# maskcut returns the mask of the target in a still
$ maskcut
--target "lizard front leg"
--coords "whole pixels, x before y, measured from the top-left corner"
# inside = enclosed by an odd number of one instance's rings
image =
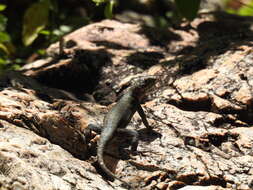
[[[159,136],[160,139],[162,136],[161,134],[153,130],[153,128],[149,125],[147,120],[146,117],[146,116],[140,104],[138,102],[137,107],[137,111],[141,118],[143,123],[145,126],[149,131],[149,133],[155,134]]]
[[[137,107],[137,111],[141,118],[143,123],[148,130],[152,130],[152,128],[148,123],[147,118],[146,120],[146,116],[140,104],[138,102]]]

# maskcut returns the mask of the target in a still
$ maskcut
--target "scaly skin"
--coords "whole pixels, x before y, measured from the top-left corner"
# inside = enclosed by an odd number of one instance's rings
[[[122,182],[128,187],[130,187],[130,185],[113,174],[106,166],[103,159],[104,151],[106,145],[112,138],[117,130],[118,129],[122,129],[126,128],[135,112],[137,111],[141,117],[144,124],[148,129],[152,130],[148,123],[144,112],[141,107],[140,102],[147,92],[149,90],[154,86],[156,80],[155,77],[147,76],[149,77],[140,77],[133,80],[133,83],[129,89],[120,99],[112,109],[108,113],[104,119],[103,125],[104,125],[100,138],[97,151],[98,161],[101,167],[112,179],[116,179]],[[137,142],[131,149],[135,151],[137,148]]]

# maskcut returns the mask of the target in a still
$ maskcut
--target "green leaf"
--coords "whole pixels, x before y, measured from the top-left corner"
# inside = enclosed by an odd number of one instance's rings
[[[13,64],[10,68],[12,70],[18,70],[22,67],[21,66],[17,64]]]
[[[0,42],[10,42],[10,36],[5,32],[0,32]]]
[[[6,9],[6,5],[2,4],[0,4],[0,11],[2,11]]]
[[[1,32],[5,31],[6,25],[7,23],[7,19],[4,15],[0,14],[0,31],[3,31]]]
[[[31,5],[26,11],[24,17],[23,23],[22,40],[25,46],[27,46],[31,44],[37,37],[40,31],[45,28],[46,24],[47,25],[49,13],[50,1],[48,0],[45,0],[38,2]]]
[[[106,6],[104,12],[104,13],[106,17],[107,18],[111,19],[113,16],[113,6],[115,5],[115,1],[113,0],[109,0],[109,1]]]
[[[42,35],[49,36],[50,35],[50,31],[48,30],[42,30],[38,33],[40,34],[44,34]]]
[[[236,7],[229,6],[229,3],[230,1],[225,2],[227,3],[227,7],[225,7],[226,12],[233,14],[236,14],[242,16],[253,16],[253,0],[251,0],[251,1],[244,4],[238,4],[238,6]]]
[[[52,31],[52,34],[59,37],[60,36],[62,36],[64,34],[61,30],[57,29],[56,29]]]
[[[6,65],[6,59],[0,58],[0,66],[4,65],[5,63]]]
[[[108,0],[92,0],[97,6],[101,4],[102,3],[104,3]]]
[[[72,30],[71,26],[66,25],[62,25],[59,27],[60,31],[62,31],[64,34],[70,32]]]
[[[8,49],[4,44],[0,43],[0,50],[2,50],[5,54],[9,55],[10,53]]]
[[[253,16],[253,1],[250,2],[250,3],[243,6],[242,7],[241,9],[240,7],[238,14],[242,16]]]
[[[58,0],[50,0],[50,5],[49,9],[55,13],[59,13],[59,5]]]
[[[39,55],[46,55],[46,50],[44,49],[38,49],[37,52]]]
[[[198,10],[200,5],[200,0],[175,0],[176,5],[178,9],[182,16],[189,20],[193,20],[197,15]]]

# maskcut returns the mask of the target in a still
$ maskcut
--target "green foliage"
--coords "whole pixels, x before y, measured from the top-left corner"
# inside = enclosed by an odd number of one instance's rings
[[[0,31],[4,31],[6,27],[7,21],[7,19],[4,15],[0,14]]]
[[[95,3],[96,3],[97,7],[98,6],[101,4],[106,2],[108,0],[91,0]]]
[[[109,0],[107,3],[106,7],[105,8],[104,13],[106,17],[107,18],[111,19],[113,16],[113,7],[114,7],[116,3],[115,0]]]
[[[190,20],[190,21],[194,19],[197,15],[197,13],[199,9],[200,4],[200,0],[175,0],[176,5],[178,10],[180,14],[188,20]]]
[[[37,57],[45,56],[46,54],[45,48],[50,44],[56,41],[65,34],[88,23],[90,21],[86,17],[69,8],[67,1],[63,2],[56,0],[38,0],[34,1],[27,1],[23,2],[17,1],[6,1],[6,5],[0,3],[0,74],[6,70],[11,69],[16,69],[26,62],[27,58],[30,61]],[[63,6],[58,6],[59,1]],[[17,11],[16,7],[21,7]],[[86,9],[82,7],[82,11]],[[15,11],[15,15],[11,13]],[[6,29],[8,26],[8,33]]]
[[[14,47],[11,43],[11,38],[7,32],[6,29],[6,27],[8,19],[4,15],[0,13],[0,75],[1,73],[1,72],[10,68],[14,66],[14,64],[11,64],[9,57],[14,51]],[[5,10],[6,6],[7,5],[0,4],[0,12]],[[14,69],[13,67],[12,69]]]
[[[2,11],[6,9],[6,5],[2,4],[0,4],[0,11]]]
[[[238,0],[234,1],[236,0],[231,1],[233,0],[226,0],[224,1],[225,3],[225,9],[228,13],[235,14],[242,16],[253,16],[253,0],[247,2],[247,4],[245,4],[242,2]]]
[[[20,65],[16,64],[12,64],[12,62],[8,59],[5,57],[0,57],[0,75],[7,70],[16,70],[20,68]]]
[[[104,8],[104,13],[105,17],[111,19],[113,16],[113,8],[116,4],[116,0],[92,0],[95,4],[96,2],[97,7],[98,6],[101,4],[106,3],[105,10]]]
[[[10,50],[11,51],[6,44],[7,43],[11,41],[11,39],[9,35],[6,31],[7,19],[4,15],[0,13],[0,51],[2,51],[2,53],[0,55],[3,54],[10,54]],[[5,10],[6,6],[2,4],[0,4],[0,12],[4,10]]]
[[[27,46],[29,45],[37,38],[40,31],[45,28],[48,22],[49,11],[50,5],[50,0],[42,0],[42,1],[34,3],[26,10],[24,17],[23,25],[22,38],[24,45]]]
[[[200,6],[200,0],[175,0],[175,3],[179,13],[180,13],[181,16],[191,21],[192,20],[196,17]],[[117,2],[116,0],[91,0],[98,6],[105,3],[106,3],[105,9],[104,10],[104,14],[106,18],[112,18],[113,16],[113,8],[116,6]]]
[[[45,56],[45,49],[50,44],[60,39],[63,35],[83,26],[93,20],[99,21],[105,17],[112,18],[116,11],[120,14],[127,10],[131,11],[136,13],[137,17],[128,17],[138,20],[138,15],[143,23],[147,23],[154,27],[167,27],[180,22],[183,17],[189,20],[193,20],[197,15],[201,0],[188,0],[142,1],[97,0],[73,1],[45,0],[23,1],[11,1],[5,0],[6,5],[0,3],[0,69],[14,68],[14,62],[21,65],[25,63],[28,58],[30,62],[36,57]],[[253,0],[244,1],[240,0],[221,0],[226,3],[225,7],[228,12],[243,15],[253,15]],[[142,18],[144,13],[148,20]],[[19,10],[15,7],[21,7]],[[175,12],[175,6],[177,10]],[[8,33],[6,29],[8,27]],[[114,9],[119,7],[119,9]]]
[[[61,26],[57,29],[53,30],[53,33],[54,35],[60,37],[58,36],[63,36],[64,34],[69,33],[72,29],[72,27],[67,25],[59,25]]]
[[[59,40],[60,37],[67,33],[71,32],[73,29],[74,28],[68,25],[60,25],[59,27],[52,30],[53,31],[47,30],[42,30],[38,33],[44,35],[49,42],[51,43],[56,41]]]
[[[48,43],[52,43],[58,40],[62,36],[67,33],[68,33],[73,30],[73,27],[69,25],[63,25],[65,24],[60,25],[56,24],[58,23],[60,19],[64,19],[65,15],[64,15],[59,11],[58,2],[57,0],[41,0],[37,2],[32,4],[26,11],[24,16],[23,27],[22,39],[25,46],[29,46],[38,38],[39,34],[43,34]],[[49,29],[46,29],[47,24],[49,27]],[[49,20],[49,16],[50,14],[50,18]]]

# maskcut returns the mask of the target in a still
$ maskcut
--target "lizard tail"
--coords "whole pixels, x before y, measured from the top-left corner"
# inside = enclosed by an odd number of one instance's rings
[[[110,178],[119,180],[121,182],[128,188],[126,189],[131,189],[131,186],[129,184],[118,177],[109,170],[105,164],[103,159],[104,151],[103,151],[105,146],[106,145],[102,144],[100,146],[99,145],[97,150],[98,160],[99,164],[104,171]]]

